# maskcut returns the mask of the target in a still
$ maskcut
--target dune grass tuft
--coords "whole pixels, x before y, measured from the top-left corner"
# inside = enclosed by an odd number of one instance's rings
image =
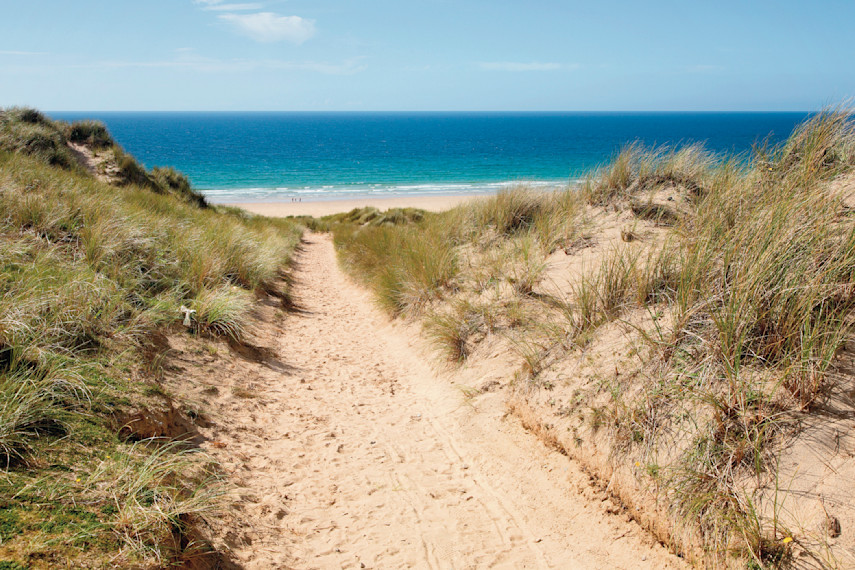
[[[377,292],[381,304],[394,314],[409,313],[418,313],[428,302],[441,296],[443,292],[451,287],[457,271],[456,256],[449,242],[443,234],[440,226],[427,222],[421,226],[390,226],[340,227],[335,236],[336,245],[343,249],[344,262],[366,280]]]
[[[68,133],[68,140],[75,143],[84,144],[93,148],[98,149],[114,146],[115,142],[104,124],[100,121],[88,120],[82,120],[71,123]]]
[[[706,150],[699,143],[676,148],[665,147],[647,148],[638,141],[624,146],[610,164],[599,169],[587,178],[583,190],[588,202],[595,205],[603,206],[621,201],[625,202],[641,193],[665,187],[681,187],[693,195],[701,195],[707,192],[712,184],[712,180],[722,166],[722,159]]]
[[[439,214],[412,213],[405,215],[392,210],[385,213],[357,210],[328,221],[345,265],[374,288],[382,305],[394,314],[417,314],[427,305],[459,292],[464,283],[476,281],[482,290],[485,283],[481,276],[497,273],[487,267],[461,267],[458,260],[464,248],[474,248],[485,251],[491,246],[507,245],[509,253],[507,282],[522,295],[531,294],[545,270],[544,256],[574,239],[582,226],[582,203],[578,194],[571,191],[539,193],[523,187],[501,192],[495,197],[476,201]],[[393,223],[374,222],[391,218],[398,220]]]
[[[4,110],[0,109],[0,151],[14,152],[31,156],[47,164],[67,169],[79,169],[80,167],[66,143],[65,130],[64,126],[49,119],[37,110],[28,108],[11,108]]]

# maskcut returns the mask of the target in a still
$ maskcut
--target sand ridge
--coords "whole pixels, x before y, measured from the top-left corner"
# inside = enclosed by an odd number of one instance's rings
[[[685,568],[685,562],[667,552],[590,485],[588,477],[570,460],[545,446],[508,415],[503,393],[493,392],[470,401],[447,374],[435,372],[419,348],[417,331],[405,325],[393,324],[374,306],[369,295],[339,270],[330,237],[308,233],[297,257],[293,287],[297,308],[258,334],[276,346],[278,360],[254,363],[212,356],[183,355],[183,381],[215,407],[206,428],[201,426],[202,447],[220,461],[235,489],[220,520],[214,523],[215,544],[230,551],[238,568]]]

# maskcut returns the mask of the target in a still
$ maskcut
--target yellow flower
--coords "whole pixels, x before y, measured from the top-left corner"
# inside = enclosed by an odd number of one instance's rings
[[[640,467],[641,466],[640,462],[636,461],[635,464],[636,467]]]
[[[783,544],[787,544],[793,541],[793,538],[789,536],[787,536],[782,540]]]
[[[82,479],[78,477],[77,479],[76,477],[76,482],[80,482],[81,480]]]

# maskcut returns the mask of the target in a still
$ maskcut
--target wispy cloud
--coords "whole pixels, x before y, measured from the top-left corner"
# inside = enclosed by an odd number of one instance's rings
[[[478,66],[485,70],[497,71],[518,72],[546,71],[569,70],[576,69],[580,66],[576,64],[566,64],[550,62],[479,62]]]
[[[277,13],[266,11],[258,11],[264,9],[264,2],[227,2],[223,0],[193,0],[193,3],[207,11],[215,11],[221,13],[216,17],[229,24],[239,33],[259,42],[268,43],[286,41],[299,45],[303,43],[314,36],[316,32],[314,20],[306,19],[296,15],[286,16]]]
[[[218,18],[235,26],[238,31],[254,40],[265,43],[283,41],[287,41],[300,45],[315,35],[316,30],[313,20],[304,19],[298,16],[283,16],[270,12],[260,12],[252,14],[222,14]]]

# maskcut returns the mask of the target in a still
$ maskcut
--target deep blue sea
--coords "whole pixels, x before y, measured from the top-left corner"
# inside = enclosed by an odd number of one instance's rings
[[[94,118],[104,121],[116,140],[146,166],[172,166],[188,175],[195,186],[215,202],[313,200],[378,196],[468,194],[488,193],[522,181],[541,186],[567,185],[610,159],[623,144],[638,140],[650,145],[678,145],[700,141],[713,151],[743,153],[768,137],[777,140],[785,139],[806,113],[206,113],[55,112],[52,117],[67,120]]]

